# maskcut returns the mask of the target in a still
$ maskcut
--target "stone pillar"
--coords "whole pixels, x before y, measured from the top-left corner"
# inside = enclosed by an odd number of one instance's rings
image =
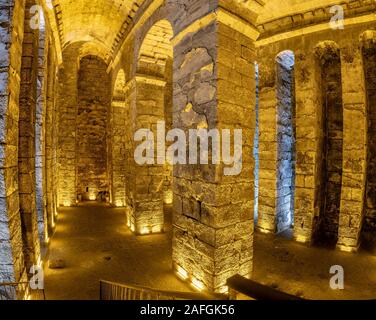
[[[47,102],[46,100],[47,96],[46,92],[47,86],[45,81],[47,81],[47,66],[48,46],[45,46],[45,41],[46,43],[44,26],[40,26],[39,33],[38,67],[37,86],[36,124],[35,129],[35,141],[36,153],[35,166],[36,188],[36,202],[38,221],[38,232],[41,244],[42,242],[43,244],[48,236],[47,226],[48,228],[46,206],[47,202],[46,185],[47,181],[45,173],[46,163],[46,142],[45,138],[46,128],[45,126],[46,122],[46,106]]]
[[[239,23],[224,10],[218,9],[217,14],[209,15],[178,33],[174,40],[174,127],[184,130],[188,137],[188,129],[206,128],[219,129],[220,135],[223,129],[243,129],[243,150],[242,169],[239,175],[225,176],[223,164],[179,164],[174,166],[173,189],[174,193],[173,208],[173,262],[177,271],[199,288],[219,292],[225,291],[226,280],[236,273],[248,277],[252,274],[254,222],[253,218],[254,198],[254,185],[253,134],[255,127],[255,55],[254,42],[249,37],[254,29],[251,25]],[[186,7],[187,15],[193,19],[204,10],[217,9],[211,7],[215,3],[210,1],[196,1]],[[230,137],[234,141],[234,131]]]
[[[296,175],[294,223],[294,238],[299,242],[310,243],[314,232],[316,217],[319,217],[320,205],[319,201],[321,189],[320,185],[321,167],[322,160],[323,126],[321,91],[321,70],[314,53],[308,53],[313,50],[307,49],[296,50],[295,73],[296,80],[295,84],[296,102]]]
[[[45,144],[46,164],[45,168],[46,182],[46,210],[47,220],[46,224],[48,229],[48,234],[45,240],[48,240],[49,234],[51,234],[55,225],[56,202],[55,198],[57,194],[57,182],[58,178],[55,171],[57,166],[56,157],[58,132],[57,128],[58,124],[56,117],[56,85],[56,62],[55,57],[51,48],[51,43],[48,43],[48,58],[46,86],[46,105],[45,128]]]
[[[75,47],[69,47],[63,51],[63,63],[60,67],[58,78],[59,88],[58,99],[59,107],[59,130],[58,135],[59,139],[58,144],[58,153],[59,169],[58,206],[70,206],[75,205],[76,201],[76,127],[77,105],[78,101],[77,84],[77,79],[78,59]]]
[[[24,0],[11,1],[2,2],[0,9],[0,96],[1,115],[0,120],[0,137],[1,141],[0,166],[0,276],[0,282],[4,282],[25,281],[27,278],[22,247],[22,241],[21,222],[19,210],[18,177],[18,127],[19,111],[18,107],[20,87],[22,47],[24,24],[25,4]]]
[[[78,97],[76,123],[76,194],[84,201],[92,200],[106,201],[109,188],[107,160],[107,124],[111,101],[110,92],[110,76],[106,71],[107,65],[102,59],[96,56],[88,55],[80,59],[80,65],[78,75]]]
[[[276,63],[274,54],[270,54],[268,58],[258,61],[259,67],[259,160],[259,212],[257,229],[265,233],[274,233],[276,229],[277,190],[277,169],[278,153],[277,130],[277,114],[276,75]]]
[[[18,166],[19,170],[18,175],[19,191],[20,209],[22,226],[25,263],[28,271],[32,265],[40,264],[40,245],[38,231],[38,220],[36,206],[36,200],[35,157],[36,153],[35,144],[35,124],[37,97],[38,56],[39,44],[38,46],[39,35],[39,31],[31,28],[30,21],[32,15],[30,11],[31,6],[35,4],[31,1],[27,1],[25,11],[24,34],[22,53],[21,80],[21,88],[19,100],[19,133]]]
[[[366,94],[364,70],[362,58],[362,52],[359,43],[355,42],[341,49],[342,82],[343,92],[344,120],[343,135],[343,172],[342,183],[341,204],[337,247],[342,250],[347,251],[356,251],[358,247],[364,212],[364,196],[366,180],[367,154],[367,132],[368,128]]]
[[[132,109],[132,118],[136,119],[134,133],[141,129],[149,129],[154,135],[155,146],[154,153],[154,164],[139,165],[135,164],[133,173],[134,189],[132,189],[132,205],[131,216],[128,216],[128,222],[133,230],[138,234],[145,234],[162,232],[164,230],[163,187],[165,175],[164,174],[164,164],[158,164],[157,143],[163,143],[166,135],[162,133],[161,141],[157,136],[157,123],[164,120],[165,85],[166,81],[162,78],[158,78],[147,75],[138,75],[133,79],[135,93],[134,97],[135,101],[135,108]],[[136,141],[135,147],[141,143]],[[163,145],[160,146],[165,150]]]
[[[126,128],[127,118],[126,120],[127,114],[125,104],[125,96],[121,99],[118,97],[114,97],[111,104],[112,112],[110,125],[112,132],[112,141],[108,142],[111,147],[112,152],[110,161],[112,168],[111,176],[112,182],[112,203],[118,207],[124,207],[126,202],[125,199],[125,168],[126,164],[125,153],[125,146],[126,130],[130,128]]]

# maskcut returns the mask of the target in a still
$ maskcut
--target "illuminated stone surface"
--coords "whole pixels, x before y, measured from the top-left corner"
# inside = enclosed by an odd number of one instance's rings
[[[26,279],[28,268],[43,259],[56,226],[59,208],[77,206],[83,200],[98,200],[118,208],[123,215],[122,227],[128,226],[135,234],[155,233],[156,240],[166,228],[164,204],[171,203],[173,223],[170,272],[180,268],[210,291],[223,291],[227,279],[237,273],[251,278],[253,269],[254,229],[267,233],[281,232],[302,243],[329,245],[345,251],[356,252],[360,246],[372,250],[376,241],[374,110],[375,98],[375,2],[368,0],[350,0],[344,5],[345,29],[331,30],[332,7],[337,1],[269,0],[178,0],[112,0],[53,0],[53,8],[41,0],[45,23],[35,29],[36,13],[33,0],[0,1],[0,253],[0,281],[22,281]],[[141,167],[135,162],[134,153],[137,145],[133,138],[139,128],[156,129],[158,120],[166,122],[166,129],[243,129],[243,171],[237,176],[224,176],[223,165],[150,164]],[[255,73],[255,61],[258,65],[257,88]],[[254,153],[258,154],[259,161],[255,164]]]

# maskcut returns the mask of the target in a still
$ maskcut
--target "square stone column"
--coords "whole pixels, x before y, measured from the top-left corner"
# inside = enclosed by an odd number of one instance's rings
[[[174,123],[172,127],[182,129],[189,137],[189,129],[218,129],[221,135],[224,129],[231,129],[232,144],[234,140],[234,133],[232,129],[241,129],[243,138],[242,149],[242,169],[239,175],[224,175],[224,163],[218,164],[178,164],[174,166],[173,189],[174,193],[173,208],[173,263],[179,274],[191,282],[198,288],[218,292],[225,292],[227,279],[236,274],[251,277],[253,261],[254,205],[254,173],[253,144],[255,124],[255,56],[254,41],[251,37],[256,33],[252,25],[239,21],[236,17],[219,8],[215,14],[209,14],[176,34],[174,40]]]
[[[21,219],[19,209],[18,178],[18,130],[19,110],[18,105],[20,89],[22,46],[24,30],[25,0],[18,1],[9,1],[2,3],[0,10],[0,38],[1,36],[0,55],[0,102],[2,113],[0,120],[1,158],[0,171],[0,240],[1,244],[0,253],[0,282],[6,282],[23,281],[27,280],[27,275],[24,262],[21,227]]]
[[[344,117],[343,138],[343,169],[342,186],[340,215],[337,247],[342,250],[347,251],[357,251],[359,244],[359,239],[363,221],[367,162],[367,132],[368,128],[367,111],[367,101],[362,53],[359,43],[355,42],[347,47],[341,49],[342,82],[343,92]]]
[[[276,229],[277,190],[277,169],[278,153],[277,130],[277,110],[276,65],[275,56],[271,53],[268,58],[262,58],[258,61],[259,67],[259,160],[259,210],[257,229],[264,233],[274,233]]]
[[[31,0],[27,0],[25,9],[24,32],[24,39],[22,49],[21,76],[19,103],[19,126],[18,155],[18,182],[21,219],[22,223],[24,254],[27,270],[41,262],[40,244],[38,230],[38,220],[36,202],[36,180],[35,175],[36,145],[35,143],[36,123],[37,92],[39,45],[39,30],[32,29],[30,25],[30,20],[33,16],[30,10],[33,4]]]
[[[298,242],[307,243],[311,243],[313,233],[314,233],[316,217],[318,217],[320,209],[320,203],[321,181],[320,177],[321,173],[322,159],[323,129],[321,79],[321,68],[314,54],[315,53],[308,53],[298,50],[296,53],[295,70],[296,114],[296,177],[294,223],[294,237]]]
[[[164,193],[163,185],[165,178],[165,171],[164,164],[158,162],[158,156],[157,151],[159,142],[164,150],[165,133],[159,140],[157,134],[157,123],[165,120],[164,106],[165,102],[165,88],[166,82],[164,79],[144,74],[137,74],[128,86],[128,91],[127,96],[131,97],[130,108],[131,118],[135,120],[131,130],[133,139],[134,134],[139,130],[149,130],[154,136],[154,164],[150,164],[138,165],[135,161],[133,152],[130,161],[132,168],[128,175],[127,200],[127,214],[128,224],[136,234],[146,234],[164,232]],[[132,151],[134,152],[136,147],[143,142],[134,143]]]
[[[108,126],[112,132],[110,137],[108,139],[108,144],[111,149],[111,152],[109,160],[109,170],[111,171],[110,178],[112,182],[111,185],[112,188],[111,193],[111,200],[114,205],[118,207],[125,207],[125,165],[126,167],[125,158],[125,146],[126,130],[130,128],[126,126],[127,120],[127,110],[125,104],[125,97],[122,99],[116,98],[112,99],[111,108],[110,124]]]
[[[78,92],[77,86],[78,76],[78,58],[76,48],[71,46],[64,50],[63,57],[64,63],[60,66],[58,76],[58,108],[59,112],[58,151],[58,165],[59,169],[58,174],[58,206],[65,206],[67,207],[76,205],[77,196],[76,191],[76,120],[77,114]]]

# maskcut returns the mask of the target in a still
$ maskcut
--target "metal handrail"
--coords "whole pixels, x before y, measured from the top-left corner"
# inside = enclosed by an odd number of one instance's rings
[[[269,287],[256,282],[250,279],[248,279],[239,275],[236,275],[226,281],[230,291],[230,299],[235,300],[237,299],[237,294],[239,293],[254,300],[304,300],[303,298],[286,293]]]
[[[147,287],[131,285],[127,284],[122,284],[101,280],[100,283],[100,300],[226,300],[229,298],[227,296],[218,294],[200,293],[175,291],[159,290]]]

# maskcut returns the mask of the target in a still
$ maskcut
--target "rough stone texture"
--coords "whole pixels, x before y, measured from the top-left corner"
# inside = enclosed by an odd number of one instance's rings
[[[294,63],[294,55],[291,51],[286,51],[277,56],[277,97],[278,101],[277,129],[278,154],[277,161],[277,202],[276,225],[276,232],[282,232],[292,227],[294,220],[294,202],[295,180],[295,101],[295,86]]]
[[[239,176],[223,176],[223,165],[178,165],[174,167],[174,220],[173,257],[174,263],[185,269],[188,273],[203,283],[209,290],[222,291],[227,278],[236,273],[249,277],[252,271],[253,207],[253,144],[252,135],[255,125],[254,109],[255,78],[254,73],[254,48],[252,40],[232,29],[220,23],[213,23],[198,31],[189,35],[175,46],[174,69],[174,126],[185,129],[196,128],[204,121],[208,128],[242,128],[245,139],[243,149],[243,170]],[[203,90],[204,94],[198,94],[202,88],[214,88],[216,93],[212,96],[210,90]]]
[[[360,235],[364,218],[367,163],[367,153],[370,149],[367,150],[367,132],[368,130],[367,123],[369,115],[367,113],[367,97],[365,77],[365,67],[360,48],[359,43],[349,40],[349,44],[343,48],[341,53],[342,69],[342,75],[349,75],[342,77],[344,113],[343,160],[342,193],[337,247],[350,251],[356,251],[360,243]],[[367,241],[363,244],[367,247]]]
[[[315,226],[314,223],[314,217],[318,213],[317,192],[321,189],[320,180],[317,175],[321,172],[319,157],[320,129],[322,124],[320,115],[322,111],[320,85],[321,87],[321,76],[319,66],[313,54],[305,53],[300,50],[296,50],[296,56],[295,72],[296,78],[296,176],[294,224],[294,236],[297,241],[310,243]]]
[[[277,189],[277,162],[278,154],[277,131],[278,104],[277,95],[277,72],[275,57],[273,53],[269,52],[263,59],[259,60],[259,121],[259,178],[258,219],[257,228],[263,232],[274,232],[276,229]],[[259,55],[263,56],[260,51]]]
[[[22,226],[23,248],[26,268],[29,270],[31,266],[39,264],[40,258],[40,245],[38,231],[38,219],[36,207],[35,160],[36,149],[35,148],[35,124],[37,97],[37,90],[39,35],[39,30],[32,29],[30,25],[31,16],[30,7],[35,4],[31,1],[26,1],[25,11],[24,34],[22,53],[20,93],[19,102],[19,122],[18,175],[20,210]]]
[[[375,234],[376,228],[376,48],[375,41],[376,37],[372,38],[373,42],[369,43],[367,47],[365,46],[363,50],[363,58],[365,79],[366,79],[368,119],[368,156],[367,179],[366,193],[365,212],[365,217],[362,237],[363,242],[372,244],[373,248],[376,244]],[[355,162],[352,166],[355,167]]]
[[[21,220],[19,210],[18,179],[18,162],[17,158],[18,140],[18,121],[19,117],[18,106],[20,89],[21,67],[22,48],[24,21],[24,9],[25,1],[0,1],[0,20],[1,18],[0,32],[1,42],[0,49],[1,53],[0,57],[0,79],[1,105],[2,111],[0,123],[1,133],[1,165],[0,202],[1,206],[0,213],[0,281],[16,281],[25,280],[26,276],[23,252],[21,225]]]
[[[108,136],[108,164],[111,169],[109,173],[111,182],[110,189],[111,203],[118,207],[125,207],[126,202],[125,197],[125,189],[126,181],[125,177],[126,159],[126,154],[128,147],[126,150],[125,142],[128,140],[126,136],[129,126],[127,119],[129,122],[129,110],[125,103],[125,87],[126,83],[124,70],[119,70],[114,87],[110,113],[109,114],[108,126],[110,134]]]
[[[47,220],[45,220],[46,227],[48,232],[45,240],[47,241],[49,236],[53,231],[55,223],[55,216],[57,212],[58,201],[57,197],[58,193],[57,154],[57,148],[58,130],[59,124],[57,120],[58,118],[57,101],[57,89],[56,54],[53,49],[53,45],[49,40],[48,44],[47,69],[47,75],[45,76],[46,94],[45,136],[45,158],[46,164],[45,168],[46,184],[46,202],[45,215],[47,215]]]
[[[46,207],[47,203],[46,192],[46,177],[43,172],[46,165],[46,147],[45,143],[46,103],[46,89],[47,87],[45,81],[47,70],[47,66],[48,46],[45,45],[45,26],[40,23],[39,36],[38,65],[37,88],[37,94],[35,128],[35,162],[36,194],[36,204],[38,220],[38,232],[41,244],[45,241],[48,236],[47,224],[47,214]]]
[[[202,282],[209,290],[222,291],[227,278],[236,273],[251,275],[253,255],[253,211],[255,207],[253,173],[256,166],[253,159],[254,133],[259,133],[259,188],[259,229],[268,231],[283,230],[290,222],[285,213],[294,211],[294,239],[309,244],[315,236],[337,245],[341,250],[356,251],[360,241],[366,246],[373,242],[375,228],[374,183],[374,86],[375,0],[349,0],[344,6],[346,17],[355,22],[341,30],[332,30],[324,26],[332,17],[326,0],[300,1],[181,0],[177,1],[147,0],[80,1],[56,0],[51,11],[43,1],[46,17],[45,35],[31,30],[28,21],[32,13],[27,10],[25,22],[25,1],[0,1],[0,172],[0,281],[27,280],[26,267],[38,261],[38,239],[48,240],[54,229],[58,206],[74,206],[78,200],[98,191],[110,191],[111,203],[127,214],[128,225],[137,233],[163,231],[163,203],[174,202],[173,265],[184,268],[191,278]],[[135,166],[133,134],[141,127],[155,130],[157,120],[166,120],[166,130],[172,127],[188,130],[194,128],[243,128],[243,172],[237,177],[223,176],[223,165],[177,165],[173,168],[168,165]],[[288,69],[275,62],[275,56],[287,50],[295,52],[294,78]],[[260,66],[259,132],[255,130],[255,60]],[[293,108],[294,94],[296,103],[296,130],[295,153],[292,147],[294,118],[287,110]],[[294,158],[296,175],[293,180]],[[27,9],[34,3],[28,0]]]
[[[172,120],[172,62],[173,48],[170,40],[173,35],[171,24],[166,20],[161,20],[151,27],[142,39],[137,56],[137,65],[136,74],[133,79],[128,82],[126,90],[126,104],[130,118],[135,120],[129,127],[130,131],[126,134],[125,149],[129,150],[126,159],[126,205],[128,225],[138,234],[157,233],[164,230],[164,202],[171,203],[172,193],[172,167],[167,164],[158,164],[162,159],[163,155],[157,153],[158,142],[161,147],[169,143],[162,143],[165,139],[165,133],[159,141],[156,130],[158,121],[164,121],[166,133],[171,128]],[[154,164],[139,166],[134,161],[134,151],[135,143],[129,140],[138,129],[150,129],[155,135],[155,153]]]
[[[79,44],[75,44],[65,49],[63,53],[63,59],[64,63],[59,67],[58,83],[59,87],[58,92],[59,124],[58,139],[58,153],[57,155],[59,163],[58,182],[58,206],[70,206],[75,204],[77,199],[76,190],[76,125],[78,90],[77,84],[78,72],[78,52]]]
[[[342,181],[342,169],[343,131],[343,113],[341,71],[341,64],[339,50],[336,44],[328,42],[317,48],[317,53],[322,64],[321,69],[322,78],[321,83],[323,109],[322,118],[322,142],[321,159],[322,163],[321,172],[320,209],[320,213],[318,221],[318,228],[315,241],[331,244],[336,244],[338,237],[338,230],[340,206]]]
[[[293,225],[293,213],[295,174],[295,94],[294,71],[294,57],[292,52],[285,51],[277,55],[268,54],[268,58],[263,59],[259,62],[261,70],[259,89],[260,100],[259,107],[259,156],[260,160],[259,171],[259,199],[257,228],[263,232],[282,232]]]
[[[106,139],[107,119],[110,103],[110,89],[109,76],[106,71],[107,67],[105,63],[97,57],[91,56],[87,56],[81,59],[78,78],[78,101],[76,121],[76,191],[78,196],[83,200],[96,200],[99,192],[109,192],[109,186],[107,172],[107,152]]]

